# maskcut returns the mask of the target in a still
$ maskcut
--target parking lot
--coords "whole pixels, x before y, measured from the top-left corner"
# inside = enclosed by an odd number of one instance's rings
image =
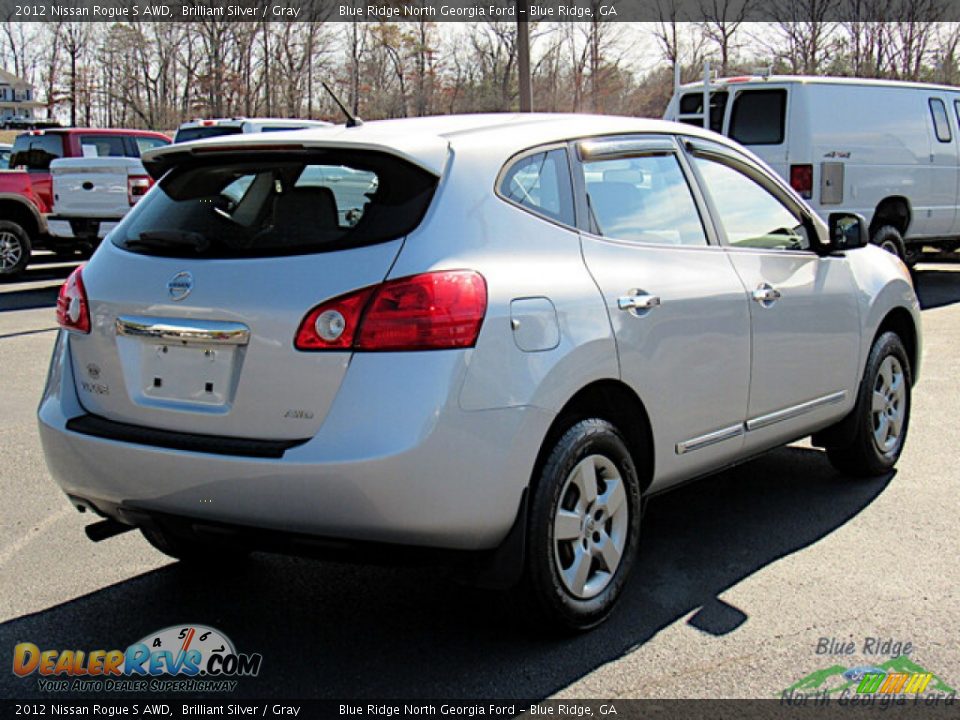
[[[776,697],[805,676],[833,665],[878,665],[890,657],[865,650],[910,643],[909,659],[953,688],[960,688],[960,568],[956,561],[960,540],[960,437],[956,362],[960,354],[960,264],[923,264],[915,275],[924,310],[924,360],[905,452],[893,477],[857,482],[836,475],[821,452],[800,443],[652,500],[644,523],[641,558],[618,610],[607,624],[588,634],[560,639],[540,637],[528,630],[506,596],[464,588],[436,569],[359,567],[259,554],[241,568],[189,570],[157,553],[135,532],[93,545],[82,532],[90,517],[76,513],[47,475],[33,418],[55,336],[53,310],[58,286],[73,266],[49,262],[32,265],[20,283],[0,285],[0,490],[6,507],[0,530],[0,651],[8,662],[15,643],[32,642],[43,648],[122,648],[152,632],[175,624],[200,623],[221,629],[241,651],[263,653],[261,676],[241,682],[236,694],[249,697],[410,698],[493,698]],[[0,671],[2,697],[43,697],[34,678],[23,679]],[[852,657],[819,652],[834,642],[855,644]]]

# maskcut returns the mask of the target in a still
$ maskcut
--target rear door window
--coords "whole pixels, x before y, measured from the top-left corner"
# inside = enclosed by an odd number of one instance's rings
[[[393,156],[372,152],[317,151],[293,160],[290,155],[269,155],[174,169],[160,180],[156,189],[138,203],[112,237],[116,245],[133,252],[174,257],[256,257],[323,252],[376,243],[404,236],[418,225],[434,193],[437,177]]]
[[[80,145],[82,157],[124,157],[128,155],[125,136],[116,135],[81,135],[78,139]]]
[[[769,90],[745,90],[737,94],[734,102],[730,124],[729,136],[744,145],[772,145],[781,144],[784,140],[787,92],[783,88]]]
[[[706,246],[707,240],[700,216],[683,172],[675,155],[671,153],[630,158],[585,162],[582,167],[594,229],[601,235],[621,240],[664,245]]]
[[[10,162],[10,168],[24,168],[28,170],[47,170],[52,160],[63,157],[63,139],[61,135],[54,133],[39,135],[21,135],[15,139]]]
[[[947,112],[944,102],[938,98],[930,98],[929,105],[936,135],[938,142],[947,143],[952,140],[952,135]]]

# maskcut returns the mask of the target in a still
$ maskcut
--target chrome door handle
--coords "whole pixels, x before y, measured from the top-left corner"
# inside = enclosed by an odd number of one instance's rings
[[[661,300],[659,296],[643,294],[638,295],[624,296],[618,298],[617,304],[620,310],[628,311],[643,310],[648,310],[661,305]]]
[[[782,297],[781,292],[767,283],[763,283],[752,292],[752,299],[765,307],[769,307]]]

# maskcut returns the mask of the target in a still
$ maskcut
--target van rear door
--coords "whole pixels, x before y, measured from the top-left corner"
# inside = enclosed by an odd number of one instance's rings
[[[727,116],[724,134],[747,147],[769,165],[782,177],[788,180],[790,175],[787,138],[788,128],[788,88],[783,86],[769,86],[765,84],[761,87],[751,86],[737,89]]]

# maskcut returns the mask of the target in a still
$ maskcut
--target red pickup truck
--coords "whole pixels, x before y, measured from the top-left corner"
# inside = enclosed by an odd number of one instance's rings
[[[13,146],[8,169],[0,169],[0,281],[19,275],[29,263],[33,249],[48,249],[65,254],[88,249],[72,241],[54,238],[47,233],[46,215],[53,211],[52,182],[49,167],[51,161],[60,158],[83,157],[138,157],[147,150],[170,143],[170,138],[158,132],[123,129],[66,128],[29,131],[17,137]]]

